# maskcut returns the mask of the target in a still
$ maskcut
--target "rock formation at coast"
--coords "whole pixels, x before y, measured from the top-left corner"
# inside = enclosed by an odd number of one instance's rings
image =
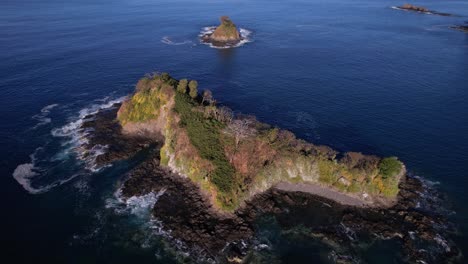
[[[135,92],[129,100],[123,102],[118,114],[118,119],[126,135],[144,136],[164,139],[164,144],[160,152],[162,165],[200,185],[201,189],[209,196],[213,205],[220,210],[231,211],[236,209],[245,201],[262,192],[282,182],[293,184],[312,184],[317,188],[310,188],[309,192],[318,193],[340,193],[344,202],[357,200],[366,206],[378,206],[391,204],[398,193],[398,183],[405,173],[404,165],[395,157],[383,158],[361,154],[356,152],[340,153],[326,146],[318,146],[296,138],[293,133],[260,122],[251,116],[234,115],[228,107],[217,106],[210,91],[198,92],[197,81],[177,80],[166,74],[145,77],[139,81]]]
[[[223,15],[220,19],[221,24],[212,32],[206,34],[201,36],[201,40],[206,43],[210,43],[216,46],[233,46],[239,43],[243,39],[238,29],[235,24],[231,21],[229,17]]]
[[[167,74],[147,76],[139,81],[135,92],[128,100],[108,110],[102,111],[84,123],[82,128],[91,130],[88,136],[89,142],[85,147],[90,148],[97,144],[109,146],[108,151],[96,160],[102,165],[119,160],[138,159],[138,165],[128,173],[121,187],[122,199],[154,193],[161,193],[153,209],[153,214],[169,232],[168,240],[175,239],[174,244],[182,243],[190,248],[192,257],[219,263],[271,262],[257,252],[268,246],[256,240],[261,219],[273,216],[282,230],[280,235],[285,239],[310,239],[324,244],[331,252],[328,257],[339,263],[355,263],[363,244],[371,245],[377,240],[394,240],[400,246],[405,262],[438,263],[459,257],[460,251],[449,238],[453,229],[445,217],[440,204],[440,197],[418,178],[404,176],[406,168],[395,158],[380,158],[355,152],[339,154],[328,147],[314,145],[295,138],[292,133],[266,125],[248,116],[234,116],[230,109],[217,105],[209,90],[199,94],[197,81],[176,80]]]

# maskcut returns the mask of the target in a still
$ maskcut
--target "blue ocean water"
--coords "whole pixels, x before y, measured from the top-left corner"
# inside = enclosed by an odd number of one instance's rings
[[[239,112],[256,115],[260,120],[291,130],[302,138],[342,150],[351,150],[386,156],[395,155],[405,162],[410,172],[438,183],[442,193],[447,193],[456,213],[452,217],[460,230],[459,246],[468,254],[468,212],[466,191],[468,184],[468,34],[447,28],[468,20],[468,2],[461,0],[418,0],[412,3],[459,16],[445,17],[413,13],[391,9],[404,2],[392,0],[314,0],[310,1],[232,0],[225,1],[203,0],[72,0],[68,1],[48,0],[3,0],[0,4],[0,111],[3,117],[0,127],[0,193],[3,203],[1,244],[4,252],[23,260],[43,260],[61,262],[92,263],[97,261],[122,262],[129,260],[173,262],[175,258],[168,253],[154,251],[141,245],[149,234],[142,226],[145,220],[109,215],[101,208],[112,207],[110,199],[118,186],[122,172],[134,164],[126,162],[93,174],[87,159],[82,161],[75,150],[83,139],[75,130],[79,118],[131,92],[136,81],[147,72],[166,71],[178,78],[198,79],[201,88],[211,89],[218,100]],[[228,15],[241,27],[251,32],[250,42],[234,49],[214,49],[199,43],[198,35],[204,27],[216,25],[220,15]],[[309,248],[297,247],[284,256],[295,255],[290,261],[307,263]],[[114,235],[112,247],[100,244],[110,234]],[[126,225],[100,225],[107,221],[126,221]]]

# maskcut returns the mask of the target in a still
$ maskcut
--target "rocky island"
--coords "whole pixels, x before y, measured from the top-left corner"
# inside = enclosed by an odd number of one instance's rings
[[[425,7],[417,6],[410,4],[407,3],[405,4],[396,8],[403,10],[416,12],[430,14],[438,15],[443,16],[452,16],[451,14],[430,10],[429,9]]]
[[[219,47],[230,46],[234,46],[239,43],[243,39],[239,31],[236,26],[231,20],[228,16],[221,16],[220,19],[221,24],[217,27],[212,32],[208,32],[201,36],[201,41],[205,43],[210,43],[215,46]]]
[[[154,205],[153,214],[171,234],[166,238],[176,246],[182,243],[191,249],[191,254],[198,262],[219,263],[264,263],[270,261],[258,255],[257,251],[269,247],[254,239],[259,231],[258,221],[273,216],[282,230],[281,235],[286,239],[312,239],[321,243],[331,250],[330,258],[339,263],[355,263],[359,258],[357,251],[363,247],[355,241],[364,241],[370,246],[376,240],[396,240],[405,254],[404,259],[409,262],[436,263],[459,257],[459,250],[448,237],[451,229],[438,204],[440,199],[430,188],[417,178],[407,176],[405,166],[395,157],[381,158],[356,152],[340,153],[326,146],[315,145],[295,137],[293,133],[262,123],[251,116],[235,115],[231,109],[217,104],[209,90],[199,93],[197,80],[176,80],[168,74],[153,74],[140,80],[133,95],[114,108],[100,113],[82,125],[90,129],[88,149],[98,144],[109,146],[108,151],[96,160],[103,164],[134,157],[143,151],[146,155],[133,170],[128,173],[119,192],[123,200],[158,192],[158,202]],[[423,250],[429,244],[431,251]]]
[[[216,105],[210,91],[204,91],[200,96],[196,81],[172,79],[167,73],[140,80],[133,96],[122,104],[118,113],[118,119],[125,134],[145,136],[161,139],[165,142],[160,151],[162,165],[200,185],[201,189],[210,197],[213,205],[220,210],[233,211],[256,194],[265,191],[278,184],[284,189],[298,188],[299,184],[310,184],[316,188],[308,188],[304,185],[299,189],[312,192],[320,192],[331,197],[339,197],[345,203],[360,204],[368,206],[389,204],[398,194],[398,185],[405,172],[403,164],[394,157],[384,158],[369,156],[354,152],[340,154],[327,146],[318,146],[296,138],[293,133],[260,122],[251,116],[235,116],[229,108]]]

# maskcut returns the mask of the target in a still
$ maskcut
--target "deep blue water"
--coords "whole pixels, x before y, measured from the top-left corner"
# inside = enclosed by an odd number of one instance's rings
[[[439,188],[448,195],[456,213],[453,217],[462,234],[458,245],[468,254],[468,214],[466,190],[468,182],[468,35],[447,27],[468,20],[468,2],[461,0],[429,0],[412,2],[435,10],[460,15],[456,17],[442,17],[412,13],[391,9],[405,1],[375,0],[280,1],[252,0],[159,0],[69,0],[16,1],[2,0],[0,5],[0,112],[3,118],[0,124],[0,197],[2,202],[1,233],[2,250],[7,254],[25,260],[89,263],[97,261],[116,262],[130,260],[172,262],[175,258],[162,252],[155,258],[155,252],[140,246],[146,234],[138,221],[129,216],[123,220],[105,212],[106,201],[117,188],[122,171],[133,164],[123,163],[96,173],[89,173],[69,149],[74,146],[73,137],[57,135],[58,129],[78,119],[79,111],[128,94],[141,76],[151,71],[166,71],[178,78],[198,79],[201,88],[210,88],[218,100],[237,111],[255,115],[261,120],[294,131],[299,137],[342,150],[352,150],[386,156],[395,155],[405,162],[410,172],[440,183]],[[236,49],[218,50],[198,43],[197,36],[203,27],[217,25],[219,15],[228,15],[241,27],[251,31],[252,42]],[[30,179],[34,190],[47,189],[43,194],[29,194],[12,176],[18,165],[34,163],[36,175]],[[292,254],[291,261],[306,263],[309,248],[300,246],[284,254]],[[101,221],[125,221],[126,227],[101,225]],[[105,236],[111,236],[116,247],[103,246],[98,241],[108,241]],[[305,252],[302,260],[296,258],[300,251]]]

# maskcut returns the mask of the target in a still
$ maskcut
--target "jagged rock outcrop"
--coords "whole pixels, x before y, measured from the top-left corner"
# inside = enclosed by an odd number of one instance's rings
[[[238,43],[243,39],[236,25],[232,22],[228,16],[223,16],[219,19],[221,23],[214,31],[201,36],[201,40],[206,43],[210,43],[216,46],[232,46]]]
[[[221,23],[216,29],[210,37],[212,40],[220,42],[235,42],[240,40],[241,38],[240,34],[235,24],[231,21],[229,17],[223,15],[220,19]]]

